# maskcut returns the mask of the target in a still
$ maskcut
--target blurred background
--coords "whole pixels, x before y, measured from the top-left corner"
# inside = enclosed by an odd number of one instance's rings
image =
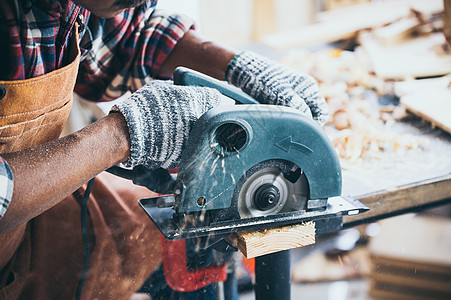
[[[451,299],[451,137],[451,50],[445,39],[446,35],[451,36],[451,0],[320,0],[160,0],[157,7],[186,14],[196,21],[198,31],[205,37],[235,48],[255,51],[315,77],[322,93],[329,105],[330,117],[325,129],[339,156],[343,171],[343,193],[357,198],[371,208],[364,220],[344,219],[346,229],[334,235],[319,237],[314,245],[292,250],[292,299]],[[237,255],[240,299],[254,299],[252,288],[252,261]],[[97,117],[97,108],[80,100],[74,107],[69,130],[76,129],[88,120],[76,111],[89,109]]]
[[[344,192],[364,200],[366,195],[377,194],[394,216],[383,220],[350,228],[332,236],[319,237],[315,245],[292,250],[292,299],[451,299],[451,217],[449,201],[451,196],[451,141],[450,137],[451,119],[451,50],[445,39],[445,32],[451,22],[450,1],[436,0],[409,1],[393,0],[380,1],[360,0],[160,0],[159,7],[179,11],[194,18],[202,35],[223,44],[264,54],[289,66],[311,74],[317,79],[331,111],[331,116],[325,129],[332,140],[340,157],[344,176]],[[243,258],[240,299],[255,299],[252,289],[252,260],[248,261]],[[443,193],[437,197],[423,187],[432,178],[437,178]],[[400,192],[411,185],[418,187],[418,192],[413,196]],[[396,207],[399,201],[412,202],[403,208]],[[432,210],[424,208],[435,203],[441,204]],[[388,195],[388,191],[395,191],[396,196]]]
[[[301,0],[235,0],[225,1],[215,0],[211,1],[207,0],[160,0],[158,6],[164,8],[181,12],[195,19],[198,26],[198,30],[206,37],[228,45],[242,45],[258,39],[264,35],[302,27],[313,22],[316,13],[324,9],[326,5],[325,1]]]

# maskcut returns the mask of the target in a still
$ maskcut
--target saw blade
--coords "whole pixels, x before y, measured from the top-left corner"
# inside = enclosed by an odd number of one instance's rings
[[[307,181],[305,176],[297,166],[291,163],[278,160],[271,160],[273,161],[263,163],[254,167],[252,171],[247,173],[245,182],[242,185],[238,195],[237,204],[238,212],[241,218],[247,218],[272,215],[285,212],[300,210],[304,209],[307,201],[308,189]]]

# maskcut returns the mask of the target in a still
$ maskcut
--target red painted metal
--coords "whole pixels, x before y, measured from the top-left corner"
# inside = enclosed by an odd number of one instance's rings
[[[165,277],[168,284],[173,290],[180,292],[189,292],[197,290],[214,282],[225,281],[227,278],[226,265],[202,267],[195,270],[190,270],[187,268],[186,247],[185,240],[173,240],[175,241],[166,240],[161,234],[163,267]]]

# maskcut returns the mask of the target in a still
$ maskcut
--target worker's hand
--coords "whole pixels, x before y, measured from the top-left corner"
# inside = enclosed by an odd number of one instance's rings
[[[220,93],[213,89],[202,87],[178,86],[169,81],[156,80],[149,83],[131,95],[128,99],[112,108],[113,112],[117,111],[123,114],[126,120],[130,136],[130,159],[124,163],[129,167],[143,165],[151,169],[161,168],[168,169],[176,167],[182,151],[187,144],[189,133],[197,119],[211,108],[220,104],[221,98]]]
[[[296,71],[251,52],[246,51],[235,56],[233,60],[229,63],[226,73],[226,80],[230,83],[238,87],[261,103],[267,104],[282,105],[296,108],[306,115],[314,119],[320,126],[324,125],[328,117],[328,108],[324,98],[320,95],[317,82],[309,75],[301,72]]]

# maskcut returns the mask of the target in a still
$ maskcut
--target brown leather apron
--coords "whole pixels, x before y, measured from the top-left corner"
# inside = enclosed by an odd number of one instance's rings
[[[89,212],[88,229],[90,234],[91,262],[87,278],[83,290],[82,299],[127,299],[138,289],[160,262],[160,239],[158,231],[137,204],[138,199],[155,195],[143,187],[135,186],[129,181],[105,173],[98,176],[95,181],[88,205]],[[73,299],[83,266],[83,248],[81,235],[80,206],[78,195],[83,195],[85,187],[81,187],[78,191],[55,206],[29,222],[0,236],[0,299]],[[79,62],[78,33],[70,42],[69,65],[39,77],[20,81],[0,81],[0,85],[6,88],[6,96],[0,100],[0,153],[4,153],[22,150],[58,138],[70,111]]]

